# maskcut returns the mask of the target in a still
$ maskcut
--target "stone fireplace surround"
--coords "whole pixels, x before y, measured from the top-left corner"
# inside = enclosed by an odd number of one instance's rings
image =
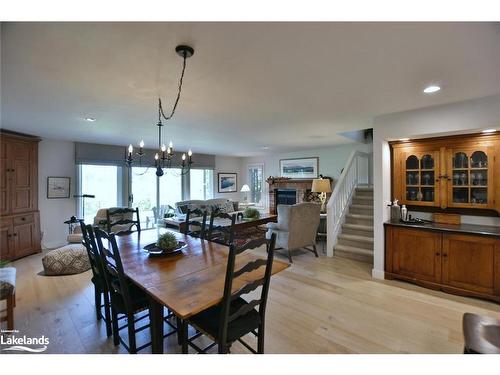
[[[287,180],[276,180],[268,182],[269,186],[269,214],[277,214],[276,203],[276,191],[279,189],[294,189],[296,192],[296,202],[299,203],[310,201],[310,196],[312,185],[312,179],[291,179]]]

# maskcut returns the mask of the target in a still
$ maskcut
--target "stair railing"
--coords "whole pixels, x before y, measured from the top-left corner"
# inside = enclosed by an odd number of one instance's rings
[[[346,164],[327,204],[327,256],[333,256],[333,249],[337,242],[337,238],[345,218],[345,216],[352,200],[356,187],[362,184],[367,185],[372,185],[371,164],[372,154],[367,153],[356,150],[352,152]]]

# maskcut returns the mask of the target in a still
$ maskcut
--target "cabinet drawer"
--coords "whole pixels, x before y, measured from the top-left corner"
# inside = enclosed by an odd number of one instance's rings
[[[0,218],[0,228],[4,228],[11,227],[13,222],[12,218],[10,217],[6,217],[8,218]]]
[[[34,221],[34,215],[32,214],[25,214],[27,215],[23,215],[15,216],[13,219],[13,224],[14,226],[26,224],[35,222]]]

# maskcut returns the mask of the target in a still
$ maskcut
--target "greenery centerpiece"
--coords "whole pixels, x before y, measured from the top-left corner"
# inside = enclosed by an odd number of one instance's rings
[[[157,239],[156,246],[160,249],[164,250],[165,251],[170,251],[174,250],[178,248],[180,244],[176,237],[173,233],[168,232],[163,234]]]
[[[254,208],[249,207],[244,210],[244,217],[248,219],[258,219],[260,216],[260,214],[258,210]]]

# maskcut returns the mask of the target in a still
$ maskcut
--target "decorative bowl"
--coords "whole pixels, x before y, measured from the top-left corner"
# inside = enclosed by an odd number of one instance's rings
[[[168,250],[157,247],[156,243],[154,243],[147,245],[143,248],[146,252],[148,252],[150,256],[172,255],[175,254],[182,252],[183,249],[187,247],[186,243],[182,241],[178,241],[178,245],[175,248]]]

